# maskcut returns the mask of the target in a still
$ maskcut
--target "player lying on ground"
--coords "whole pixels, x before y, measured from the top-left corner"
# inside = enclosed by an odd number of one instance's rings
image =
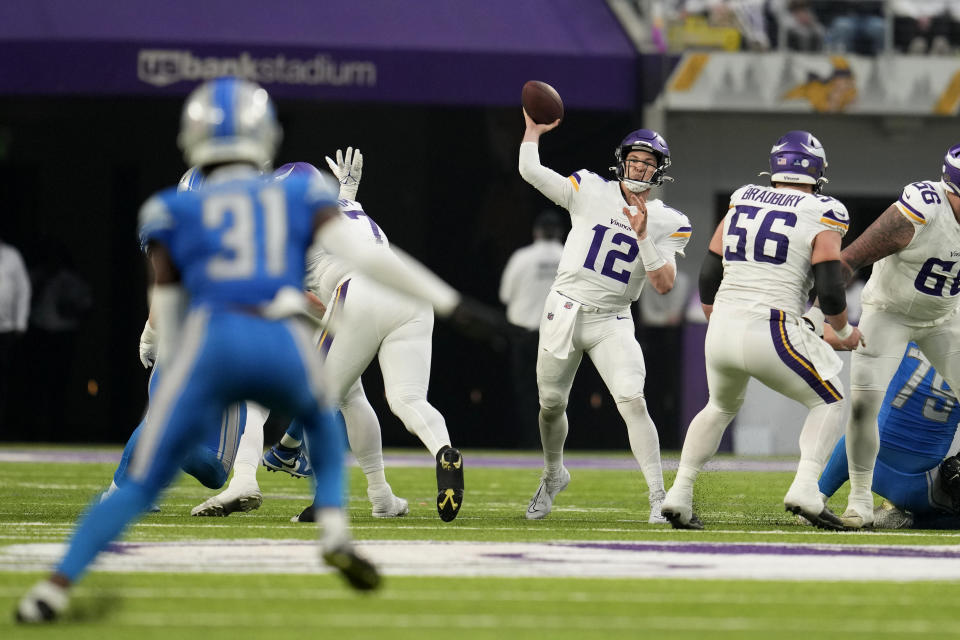
[[[960,505],[960,492],[948,482],[957,475],[958,463],[955,455],[944,459],[951,453],[956,454],[960,405],[950,388],[914,343],[910,343],[887,390],[879,416],[879,451],[873,473],[872,490],[885,498],[885,505],[874,509],[874,528],[960,528],[957,509]],[[825,499],[833,495],[848,479],[847,438],[841,437],[819,481],[819,488]]]

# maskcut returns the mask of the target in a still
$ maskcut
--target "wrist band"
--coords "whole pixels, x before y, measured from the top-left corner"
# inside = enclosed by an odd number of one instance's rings
[[[846,340],[853,332],[853,326],[848,323],[843,328],[839,330],[835,330],[837,337],[841,340]]]
[[[660,253],[656,246],[648,234],[644,239],[638,241],[639,255],[644,265],[644,269],[648,272],[655,271],[665,265],[667,261]]]

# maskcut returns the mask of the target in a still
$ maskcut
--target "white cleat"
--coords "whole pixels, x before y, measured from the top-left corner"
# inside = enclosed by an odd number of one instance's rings
[[[846,529],[852,530],[869,528],[873,526],[874,522],[874,513],[872,505],[866,506],[853,503],[848,503],[848,507],[840,519]]]
[[[551,512],[553,501],[557,494],[564,490],[569,484],[571,476],[566,467],[562,467],[558,477],[554,478],[549,476],[544,472],[537,490],[531,499],[525,515],[526,519],[543,519]]]
[[[260,488],[255,485],[251,487],[237,488],[228,486],[226,490],[208,499],[191,510],[191,516],[205,516],[218,517],[227,516],[234,512],[247,512],[257,509],[261,506],[263,498]]]
[[[33,586],[19,602],[15,612],[16,622],[33,624],[52,622],[63,613],[69,602],[69,597],[66,589],[47,580],[43,580]]]
[[[901,510],[886,499],[884,499],[880,506],[874,509],[874,518],[873,527],[879,529],[904,529],[911,528],[914,523],[914,516],[908,511]]]
[[[786,511],[793,513],[815,527],[827,530],[839,531],[844,530],[845,526],[844,522],[826,506],[823,496],[818,490],[815,485],[807,491],[793,483],[784,499],[784,506]]]
[[[661,490],[649,495],[650,513],[648,520],[648,523],[653,524],[666,524],[670,522],[662,514],[662,506],[665,496],[665,492]]]
[[[661,513],[671,525],[675,529],[685,529],[700,530],[704,529],[702,521],[693,513],[692,500],[681,497],[673,488],[667,493],[661,505]]]
[[[391,489],[388,484],[385,490],[373,492],[368,488],[367,493],[372,506],[371,516],[379,518],[392,518],[406,516],[409,512],[408,501],[393,494]]]

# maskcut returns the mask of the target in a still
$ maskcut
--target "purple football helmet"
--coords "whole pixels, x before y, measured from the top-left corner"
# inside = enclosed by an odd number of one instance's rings
[[[305,162],[294,162],[285,164],[275,170],[273,176],[275,181],[281,181],[293,176],[297,176],[309,178],[318,177],[322,177],[322,173],[312,164]]]
[[[775,182],[814,185],[814,192],[819,192],[823,184],[827,182],[824,173],[827,166],[825,151],[817,138],[807,131],[790,131],[780,138],[771,149],[769,161],[770,166],[771,182]]]
[[[666,142],[660,134],[650,129],[641,129],[629,133],[622,141],[615,151],[616,166],[610,168],[615,174],[619,181],[626,184],[633,191],[643,191],[655,186],[660,186],[665,181],[672,181],[671,177],[665,176],[666,169],[671,165],[670,152]],[[626,165],[626,157],[632,151],[645,151],[654,155],[657,163],[657,169],[649,181],[640,181],[627,178]]]
[[[960,144],[955,144],[946,153],[942,170],[942,181],[946,187],[956,195],[960,197]]]

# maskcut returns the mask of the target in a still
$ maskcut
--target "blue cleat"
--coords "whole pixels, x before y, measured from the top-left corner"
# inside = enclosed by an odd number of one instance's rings
[[[304,454],[302,448],[289,449],[280,445],[273,445],[270,450],[263,454],[262,459],[262,464],[270,471],[281,471],[287,473],[296,478],[304,478],[314,475],[308,460]]]

